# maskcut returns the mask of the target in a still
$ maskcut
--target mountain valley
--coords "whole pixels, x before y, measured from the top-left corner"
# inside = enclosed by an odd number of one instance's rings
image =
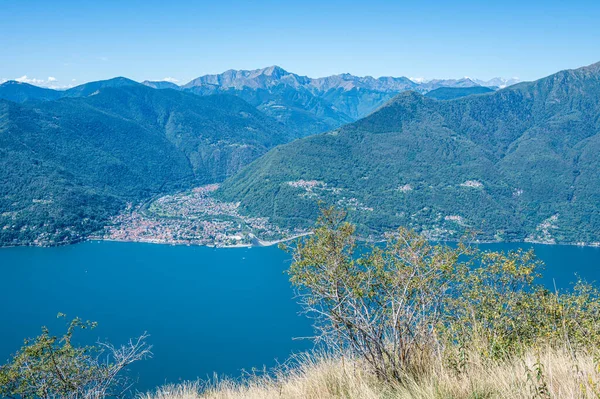
[[[0,86],[0,112],[2,179],[0,233],[1,245],[70,243],[105,230],[117,214],[129,221],[127,212],[148,201],[209,184],[222,183],[213,200],[237,205],[240,218],[257,218],[270,224],[269,240],[293,234],[276,231],[303,232],[314,222],[320,203],[346,208],[364,237],[376,239],[399,226],[409,226],[435,239],[455,239],[470,231],[483,241],[526,241],[552,243],[597,243],[600,220],[593,207],[600,193],[595,174],[600,167],[594,158],[599,119],[599,68],[597,64],[576,70],[564,71],[535,82],[521,83],[502,89],[483,86],[473,79],[439,80],[418,83],[406,78],[363,78],[345,74],[316,79],[295,75],[276,66],[254,71],[228,71],[220,75],[206,75],[180,87],[170,82],[137,82],[123,78],[88,83],[65,91],[54,91],[11,81]],[[259,234],[250,227],[242,235]],[[497,79],[493,83],[503,85],[510,81]]]

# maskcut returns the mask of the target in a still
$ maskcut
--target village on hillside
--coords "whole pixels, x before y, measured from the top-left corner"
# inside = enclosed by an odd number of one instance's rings
[[[239,213],[239,203],[221,202],[210,195],[218,188],[218,184],[211,184],[173,195],[166,195],[137,206],[129,205],[127,209],[112,219],[101,238],[106,240],[213,246],[222,247],[266,246],[307,234],[304,230],[292,230],[281,228],[270,223],[267,218],[247,217]]]

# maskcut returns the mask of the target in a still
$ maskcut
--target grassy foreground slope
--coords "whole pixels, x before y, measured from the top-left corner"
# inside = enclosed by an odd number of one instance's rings
[[[274,222],[285,225],[311,225],[318,213],[318,200],[349,208],[352,219],[361,226],[363,234],[376,234],[402,226],[409,226],[436,238],[456,238],[466,229],[479,231],[485,240],[527,240],[553,243],[600,242],[600,211],[597,206],[600,201],[600,160],[597,156],[600,149],[600,63],[583,68],[564,71],[534,82],[523,83],[489,94],[439,101],[411,92],[403,93],[372,115],[332,132],[300,140],[274,149],[223,184],[220,195],[229,201],[241,201],[247,213],[271,217]]]
[[[220,181],[264,153],[272,146],[288,141],[290,137],[281,125],[242,100],[231,96],[212,96],[202,97],[170,90],[156,90],[130,81],[120,87],[87,87],[90,96],[20,104],[0,99],[0,236],[0,245],[49,244],[75,241],[102,227],[108,217],[130,202],[135,202],[175,188]]]
[[[476,398],[505,399],[559,398],[570,399],[593,399],[598,398],[600,378],[593,356],[578,356],[575,360],[567,353],[549,349],[540,353],[532,352],[510,361],[492,364],[471,353],[465,354],[469,361],[464,374],[457,374],[453,368],[447,366],[438,358],[423,366],[423,373],[420,377],[408,376],[404,384],[384,383],[365,371],[365,367],[358,359],[334,357],[326,355],[300,356],[296,366],[279,371],[272,377],[257,377],[245,382],[223,379],[210,383],[192,382],[161,387],[155,391],[138,396],[142,399],[333,399],[341,398],[354,399],[470,399]],[[541,378],[537,378],[536,367],[542,371]]]

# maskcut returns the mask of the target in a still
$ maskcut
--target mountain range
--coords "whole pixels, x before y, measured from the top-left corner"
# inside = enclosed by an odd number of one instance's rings
[[[442,87],[475,87],[481,85],[468,78],[461,79],[435,80],[419,83],[404,77],[360,77],[349,74],[342,74],[321,78],[312,78],[291,73],[277,66],[255,70],[230,70],[218,75],[206,75],[195,79],[184,85],[179,89],[202,95],[220,93],[226,93],[239,96],[262,111],[282,122],[298,136],[306,136],[331,130],[366,116],[400,93],[409,90],[417,91],[423,93]],[[143,82],[154,87],[162,86],[159,82]]]
[[[247,214],[269,217],[275,223],[288,226],[309,226],[318,215],[318,201],[350,209],[350,218],[360,226],[362,234],[376,236],[401,226],[410,226],[436,239],[457,238],[467,231],[474,231],[482,241],[531,241],[553,243],[591,243],[600,241],[600,157],[600,63],[583,68],[563,71],[534,82],[521,83],[493,92],[440,100],[412,91],[402,93],[375,112],[362,119],[326,133],[305,138],[275,148],[222,184],[219,194],[222,199],[240,201]]]
[[[504,79],[497,78],[488,82],[478,81],[468,78],[424,81],[419,83],[405,77],[360,77],[349,74],[342,74],[321,78],[311,78],[295,74],[276,66],[255,70],[230,70],[221,74],[201,76],[181,86],[165,81],[145,81],[141,83],[155,89],[169,89],[193,93],[199,95],[228,94],[238,96],[268,115],[283,123],[294,136],[302,137],[331,130],[366,116],[400,93],[409,90],[425,93],[442,87],[465,88],[484,86],[496,87],[512,83]],[[67,97],[79,97],[91,95],[101,87],[129,85],[135,82],[125,78],[117,78],[104,81],[92,82],[62,91],[41,88],[24,83],[10,81],[0,85],[0,98],[17,102],[40,100],[44,101]]]

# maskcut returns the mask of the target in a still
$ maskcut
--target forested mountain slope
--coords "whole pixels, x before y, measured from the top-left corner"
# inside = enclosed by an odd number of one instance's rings
[[[130,202],[136,202],[165,191],[220,181],[263,153],[273,146],[290,140],[290,136],[282,126],[239,98],[224,95],[202,97],[170,90],[157,90],[134,83],[118,87],[94,87],[91,96],[21,104],[0,100],[0,229],[0,245],[32,244],[47,244],[75,241],[102,227],[108,217]]]
[[[575,70],[567,70],[534,82],[518,84],[494,93],[440,101],[412,92],[403,93],[372,115],[334,131],[300,140],[275,148],[223,184],[220,194],[224,199],[241,201],[247,212],[272,218],[275,222],[286,225],[307,225],[317,216],[318,200],[351,208],[351,219],[361,224],[364,234],[377,234],[401,225],[413,227],[437,238],[457,237],[466,230],[478,231],[483,240],[529,240],[547,242],[600,242],[600,102],[600,63]]]

